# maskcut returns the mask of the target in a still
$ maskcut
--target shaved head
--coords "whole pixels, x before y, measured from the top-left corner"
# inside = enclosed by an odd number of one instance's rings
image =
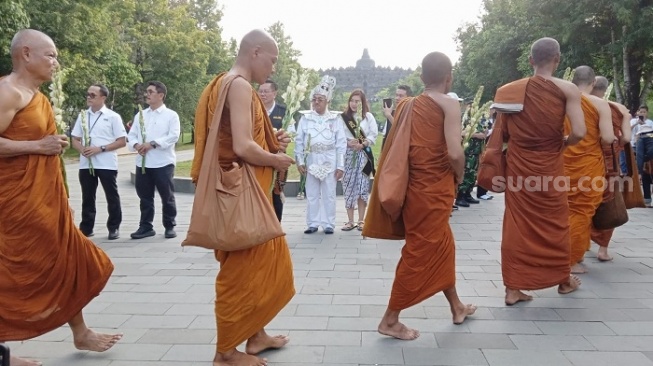
[[[552,38],[546,37],[536,40],[531,47],[531,51],[530,55],[532,62],[535,66],[542,66],[554,61],[556,57],[560,55],[560,47],[558,42]]]
[[[25,47],[32,49],[37,49],[47,47],[54,47],[54,42],[49,36],[42,32],[32,29],[24,29],[17,32],[14,36],[11,43],[10,50],[13,61],[17,61]]]
[[[595,83],[593,88],[592,93],[593,94],[600,92],[604,93],[606,92],[609,85],[609,82],[607,78],[603,76],[596,76],[595,79]]]
[[[452,70],[452,64],[449,58],[444,54],[440,52],[432,52],[425,56],[422,61],[422,69],[421,78],[425,85],[435,85],[444,83],[451,74]]]
[[[262,30],[257,29],[249,32],[244,36],[240,43],[239,49],[238,56],[241,57],[248,54],[254,50],[259,48],[267,51],[278,50],[276,42],[268,33]]]
[[[574,71],[574,75],[572,81],[575,85],[579,86],[586,86],[591,85],[595,80],[595,74],[594,70],[590,67],[585,65],[577,67]]]

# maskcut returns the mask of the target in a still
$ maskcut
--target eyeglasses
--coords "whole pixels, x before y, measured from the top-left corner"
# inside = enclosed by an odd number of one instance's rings
[[[86,98],[90,99],[94,99],[98,96],[94,93],[87,93],[86,96]]]
[[[159,93],[155,90],[146,90],[146,94],[150,95],[154,94],[158,94]]]

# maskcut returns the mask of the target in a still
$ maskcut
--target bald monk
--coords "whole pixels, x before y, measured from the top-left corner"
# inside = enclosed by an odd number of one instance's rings
[[[278,55],[277,43],[266,32],[255,30],[246,34],[241,42],[235,64],[228,72],[219,74],[205,89],[200,99],[196,113],[196,134],[195,153],[191,174],[192,179],[196,182],[201,174],[201,168],[209,127],[219,119],[219,160],[222,167],[227,170],[233,163],[242,159],[253,166],[257,180],[272,203],[270,191],[274,170],[284,171],[294,162],[289,156],[276,152],[286,147],[291,140],[282,129],[275,134],[264,105],[249,82],[263,84],[273,71]],[[295,295],[291,258],[286,240],[284,236],[245,250],[230,252],[216,251],[215,255],[221,266],[216,281],[217,351],[213,362],[214,366],[253,366],[266,365],[268,360],[254,356],[266,349],[283,347],[290,340],[284,336],[269,336],[263,329]],[[214,115],[222,83],[231,83],[226,89],[226,101],[221,115]],[[246,341],[245,354],[235,348]]]
[[[540,189],[516,189],[509,186],[505,193],[506,206],[504,215],[501,246],[503,279],[506,289],[505,304],[510,305],[533,299],[522,290],[537,290],[558,285],[558,292],[562,294],[570,293],[578,288],[580,281],[577,277],[570,275],[569,258],[569,224],[566,187],[559,181],[564,179],[563,149],[568,145],[577,144],[585,134],[580,92],[574,84],[552,76],[560,63],[560,48],[558,42],[551,38],[542,38],[532,44],[529,61],[534,70],[534,76],[516,81],[499,88],[494,99],[495,107],[499,113],[494,128],[495,134],[500,128],[503,136],[492,134],[507,143],[506,178],[509,183],[530,178],[540,182]],[[571,131],[567,137],[562,133],[566,114],[571,122]],[[515,110],[508,110],[508,106],[520,106]]]
[[[575,70],[572,82],[577,85],[582,94],[581,104],[584,115],[584,120],[587,132],[584,138],[577,145],[568,147],[564,153],[565,176],[569,177],[570,189],[568,196],[570,231],[570,264],[572,273],[586,273],[587,269],[582,263],[585,253],[590,247],[590,235],[592,219],[603,198],[603,193],[607,186],[603,179],[605,175],[605,161],[603,155],[602,145],[609,148],[615,139],[612,123],[612,117],[610,107],[607,101],[591,94],[595,81],[595,74],[592,68],[588,66],[579,66]],[[565,132],[570,131],[570,125],[566,121]]]
[[[451,62],[447,56],[439,52],[434,52],[424,56],[421,78],[425,86],[424,93],[416,98],[405,98],[399,103],[395,117],[395,124],[388,137],[375,182],[371,199],[379,200],[378,191],[389,187],[379,187],[386,173],[382,167],[387,162],[397,165],[408,161],[407,188],[396,195],[405,196],[405,201],[399,212],[392,214],[403,220],[406,241],[398,264],[388,307],[378,327],[378,333],[404,340],[413,340],[419,336],[419,331],[408,327],[399,321],[400,312],[442,291],[450,304],[454,324],[460,324],[477,310],[475,306],[462,304],[457,294],[455,284],[455,241],[449,224],[450,206],[455,197],[457,184],[462,181],[464,170],[464,156],[461,144],[461,116],[459,102],[445,94],[450,92],[453,78]],[[378,201],[370,204],[362,236],[379,237],[375,233],[384,229],[377,218],[382,207]],[[391,161],[386,158],[396,152],[395,145],[407,146],[407,155]],[[409,114],[413,124],[404,126],[405,118]],[[412,109],[406,105],[413,99]],[[391,169],[397,171],[398,166]]]
[[[618,142],[607,147],[603,145],[603,153],[605,162],[606,178],[610,184],[612,180],[616,185],[616,178],[620,176],[619,165],[619,156],[621,151],[623,151],[623,146],[631,141],[630,115],[628,110],[624,105],[610,101],[609,104],[611,112],[611,116],[613,131],[616,137],[618,137]],[[601,262],[605,262],[613,260],[612,256],[608,252],[608,246],[615,229],[599,230],[592,227],[591,234],[591,240],[599,245],[599,249],[597,255],[597,259]],[[590,95],[603,99],[607,90],[609,83],[608,79],[602,76],[596,76],[594,86]],[[614,190],[619,187],[614,184],[604,191],[602,203],[614,199]]]
[[[68,143],[66,135],[57,135],[53,112],[49,100],[38,90],[42,83],[50,81],[57,64],[57,48],[48,36],[35,30],[22,30],[15,35],[11,43],[12,73],[0,80],[0,305],[0,342],[26,340],[46,333],[68,322],[72,331],[76,349],[102,352],[111,348],[123,335],[98,334],[86,327],[81,311],[105,286],[113,270],[113,266],[106,254],[83,235],[74,223],[63,182],[59,157]],[[10,366],[40,366],[40,362],[11,357]]]

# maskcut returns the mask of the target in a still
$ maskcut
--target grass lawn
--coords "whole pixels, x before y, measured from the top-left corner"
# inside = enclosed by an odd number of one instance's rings
[[[179,162],[176,167],[175,175],[181,177],[189,177],[192,161],[186,161],[184,162]],[[383,137],[381,134],[377,138],[376,142],[372,148],[375,158],[375,162],[378,166],[378,161],[380,154]],[[299,173],[295,164],[289,169],[288,180],[299,180]],[[289,145],[287,154],[294,157],[294,141]]]

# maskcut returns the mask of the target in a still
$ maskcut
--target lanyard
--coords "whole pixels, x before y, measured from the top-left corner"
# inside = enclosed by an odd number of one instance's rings
[[[103,112],[100,112],[100,113],[92,125],[89,129],[88,135],[89,133],[89,139],[91,134],[91,133],[99,119],[102,116]],[[90,121],[90,112],[86,112],[88,113],[88,121]]]

